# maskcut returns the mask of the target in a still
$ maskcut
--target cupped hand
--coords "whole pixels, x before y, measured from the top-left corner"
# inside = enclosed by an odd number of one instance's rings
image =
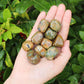
[[[60,54],[55,60],[51,61],[47,60],[45,57],[41,59],[40,63],[36,64],[38,65],[33,65],[29,63],[26,54],[27,56],[27,52],[22,49],[24,48],[21,48],[21,49],[17,56],[14,66],[13,70],[10,76],[5,83],[6,84],[20,84],[18,83],[23,84],[42,84],[46,82],[63,71],[64,68],[69,60],[71,56],[71,54],[69,46],[69,40],[67,40],[67,36],[68,36],[69,29],[71,18],[71,11],[69,10],[65,10],[65,5],[61,4],[57,7],[58,6],[52,6],[48,12],[46,16],[46,13],[44,11],[40,13],[31,32],[31,33],[27,39],[27,40],[31,40],[31,38],[36,31],[38,31],[37,29],[39,22],[43,19],[45,19],[50,22],[53,19],[57,19],[62,25],[61,31],[58,33],[63,37],[64,41],[64,46],[62,48],[62,52]],[[7,83],[8,82],[10,83]]]

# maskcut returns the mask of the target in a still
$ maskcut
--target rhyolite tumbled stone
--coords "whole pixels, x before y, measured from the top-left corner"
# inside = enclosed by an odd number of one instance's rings
[[[34,50],[29,50],[27,53],[27,58],[29,59],[33,57],[34,57]]]
[[[45,57],[46,53],[46,49],[41,46],[42,45],[38,45],[35,47],[35,51],[42,57]]]
[[[33,35],[31,39],[34,44],[40,44],[43,38],[43,34],[42,33],[38,31],[39,32],[37,32]]]
[[[28,60],[31,64],[35,64],[34,65],[39,63],[40,61],[40,56],[33,50],[30,51],[29,50],[27,54]]]
[[[46,49],[47,49],[52,46],[52,41],[46,38],[43,38],[42,42],[41,43],[42,46]]]
[[[34,47],[33,43],[30,41],[25,41],[24,43],[23,41],[22,48],[26,51],[28,51]]]
[[[51,47],[47,50],[46,54],[46,58],[49,60],[52,60],[56,57],[59,52],[57,48],[55,47]]]
[[[51,40],[52,40],[56,37],[57,33],[56,32],[49,28],[48,29],[45,33],[45,37]]]
[[[42,32],[43,33],[46,31],[49,25],[49,22],[47,20],[43,19],[44,20],[41,20],[38,26],[38,30]]]
[[[46,59],[51,60],[55,59],[58,55],[60,50],[58,49],[62,49],[59,47],[63,47],[64,43],[64,41],[61,35],[59,35],[59,31],[61,30],[61,24],[58,20],[54,19],[50,22],[49,23],[46,19],[42,19],[39,24],[37,28],[39,30],[31,37],[31,41],[25,41],[22,45],[23,48],[26,52],[27,50],[27,56],[28,60],[31,64],[35,64],[34,65],[39,63],[42,58],[42,57],[46,57]]]
[[[64,43],[63,39],[61,35],[58,35],[55,40],[53,44],[53,46],[59,47],[63,47]]]
[[[50,28],[55,31],[58,32],[60,31],[61,27],[61,25],[59,21],[54,19],[54,21],[53,19],[50,23]]]

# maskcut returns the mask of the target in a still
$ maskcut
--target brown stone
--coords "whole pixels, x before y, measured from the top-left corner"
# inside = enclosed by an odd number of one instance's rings
[[[51,21],[50,26],[51,29],[57,32],[59,32],[61,28],[61,26],[60,22],[54,19],[54,20]]]
[[[38,45],[35,47],[35,51],[42,57],[45,57],[46,53],[46,49],[41,46],[42,45]]]
[[[43,38],[42,42],[41,43],[42,46],[47,49],[52,46],[52,41],[46,38]]]
[[[58,35],[55,40],[53,44],[53,45],[57,47],[61,47],[65,44],[64,43],[63,39],[61,35]]]
[[[29,59],[31,58],[34,57],[34,50],[29,50],[27,53],[28,60]]]
[[[31,64],[35,64],[34,65],[39,63],[40,61],[40,56],[33,50],[30,51],[29,50],[27,54],[28,60]]]
[[[43,38],[43,34],[40,32],[36,32],[32,37],[31,39],[33,43],[38,44],[40,44]]]
[[[30,41],[26,41],[22,44],[22,48],[26,51],[27,51],[33,48],[34,46],[32,42]]]
[[[43,33],[47,30],[49,23],[47,20],[43,19],[44,20],[41,20],[38,26],[38,30],[42,32]]]

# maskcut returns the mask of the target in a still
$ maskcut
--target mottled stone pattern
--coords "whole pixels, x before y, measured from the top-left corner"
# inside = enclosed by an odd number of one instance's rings
[[[34,54],[34,50],[29,50],[27,53],[27,55],[28,59],[32,58]]]
[[[51,21],[50,26],[51,29],[57,32],[59,32],[61,28],[61,26],[60,22],[54,19],[54,20]]]
[[[36,32],[32,37],[32,39],[31,39],[33,43],[38,44],[40,44],[42,40],[43,36],[44,35],[40,32]]]
[[[35,51],[42,57],[45,57],[46,53],[46,49],[41,46],[42,45],[38,45],[35,47]]]
[[[31,41],[25,41],[22,45],[22,46],[25,51],[27,51],[33,48],[34,45],[33,44]]]
[[[40,61],[40,56],[37,54],[32,57],[33,58],[28,59],[31,64],[38,64]]]
[[[49,23],[47,20],[43,19],[39,24],[38,26],[38,30],[42,32],[43,33],[47,30]]]
[[[64,43],[63,40],[62,36],[60,35],[58,35],[55,40],[53,44],[53,46],[60,47],[62,47]]]
[[[42,42],[41,43],[42,46],[46,49],[48,49],[51,45],[52,47],[52,41],[46,38],[43,38]]]
[[[35,64],[36,64],[40,62],[40,56],[33,50],[31,50],[27,52],[27,57],[30,63]]]
[[[38,31],[32,36],[31,41],[25,41],[22,45],[23,48],[26,52],[27,50],[27,56],[28,60],[31,64],[35,64],[34,65],[39,63],[43,57],[47,57],[45,58],[49,60],[54,60],[57,56],[59,53],[59,52],[58,48],[61,47],[59,48],[63,47],[64,43],[63,39],[61,35],[58,35],[59,31],[61,30],[61,26],[60,22],[54,19],[54,21],[53,19],[50,23],[46,20],[45,19],[41,20],[41,21],[38,26]]]
[[[53,60],[57,55],[59,51],[58,50],[56,47],[51,47],[47,50],[46,54],[46,58],[49,60]]]
[[[52,40],[56,37],[57,33],[56,32],[49,28],[48,29],[45,33],[45,37],[51,40]]]

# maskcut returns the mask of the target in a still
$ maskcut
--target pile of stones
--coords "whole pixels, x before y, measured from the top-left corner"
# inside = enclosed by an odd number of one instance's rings
[[[32,36],[31,41],[26,40],[22,45],[22,47],[26,52],[27,50],[27,57],[30,63],[34,64],[38,64],[43,57],[45,57],[49,60],[52,60],[56,58],[59,53],[58,47],[59,48],[61,48],[64,44],[64,43],[63,39],[61,35],[59,35],[59,31],[61,30],[61,26],[60,22],[54,19],[49,23],[47,20],[43,19],[44,20],[41,20],[38,26],[38,31]]]

